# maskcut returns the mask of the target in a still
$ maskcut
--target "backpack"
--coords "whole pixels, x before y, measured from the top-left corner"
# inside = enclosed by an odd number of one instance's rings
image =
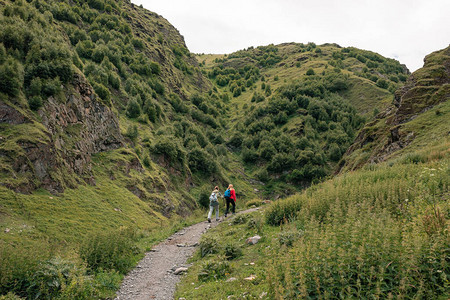
[[[227,189],[224,193],[224,197],[230,197],[231,196],[231,192],[230,189]]]
[[[209,199],[211,203],[216,203],[218,202],[217,198],[217,194],[213,192],[210,196]]]

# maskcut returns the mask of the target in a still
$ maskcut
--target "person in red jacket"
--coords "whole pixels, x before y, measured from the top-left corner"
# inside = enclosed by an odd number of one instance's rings
[[[232,206],[232,210],[231,208],[232,214],[235,214],[236,196],[235,189],[234,189],[232,184],[229,184],[229,185],[228,189],[224,192],[224,196],[226,200],[226,210],[224,215],[226,218],[229,211],[230,203]]]

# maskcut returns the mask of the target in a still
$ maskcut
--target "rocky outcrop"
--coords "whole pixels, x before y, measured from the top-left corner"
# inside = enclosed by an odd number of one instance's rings
[[[366,163],[377,163],[387,160],[393,153],[406,147],[415,139],[416,132],[407,132],[403,130],[403,125],[441,102],[450,100],[450,46],[445,49],[433,53],[427,56],[424,60],[424,67],[413,73],[408,79],[406,85],[396,91],[392,106],[387,109],[376,116],[375,120],[365,125],[356,138],[354,143],[349,148],[339,166],[337,173],[344,169],[355,169],[360,167]],[[349,165],[349,157],[354,153],[360,149],[364,152],[369,152],[370,154],[366,160],[359,160],[357,164]]]
[[[14,184],[5,185],[19,192],[28,193],[37,188],[42,187],[54,192],[61,192],[67,187],[72,187],[83,180],[90,184],[95,184],[91,170],[91,158],[92,154],[117,148],[123,145],[123,138],[120,133],[118,120],[110,108],[101,102],[83,76],[76,74],[70,87],[66,88],[65,99],[58,99],[51,97],[45,101],[44,105],[38,112],[42,127],[36,120],[32,120],[13,107],[4,103],[0,103],[0,123],[6,124],[14,131],[14,126],[27,124],[28,131],[32,130],[37,132],[21,132],[22,136],[13,133],[8,137],[10,146],[1,147],[0,156],[11,165],[10,176],[23,179]],[[15,147],[10,144],[15,142]],[[0,141],[6,143],[6,139]]]
[[[103,151],[119,148],[123,143],[123,139],[121,135],[118,120],[110,108],[103,104],[95,94],[91,87],[82,76],[77,74],[73,78],[74,92],[66,96],[66,103],[61,103],[53,97],[49,98],[44,107],[39,113],[43,123],[53,138],[54,145],[57,151],[59,151],[71,170],[80,175],[90,173],[90,158],[92,154]]]
[[[445,49],[428,55],[424,60],[424,67],[416,71],[409,77],[406,85],[400,89],[396,91],[393,103],[397,109],[388,120],[388,123],[395,125],[403,123],[407,121],[421,113],[442,102],[450,99],[450,46]]]

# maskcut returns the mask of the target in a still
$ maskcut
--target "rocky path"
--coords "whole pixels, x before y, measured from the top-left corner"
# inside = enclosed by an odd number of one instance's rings
[[[131,299],[135,300],[146,299],[173,299],[176,285],[181,278],[176,273],[187,267],[186,263],[188,258],[192,256],[195,251],[201,236],[205,232],[209,229],[217,226],[219,222],[212,221],[212,223],[202,222],[185,228],[154,247],[151,251],[146,253],[145,257],[140,261],[136,268],[129,273],[125,278],[120,289],[117,293],[116,300],[120,300]],[[247,213],[257,209],[249,209],[239,213]]]

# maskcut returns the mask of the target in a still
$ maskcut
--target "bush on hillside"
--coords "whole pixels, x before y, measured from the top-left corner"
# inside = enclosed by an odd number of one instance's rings
[[[187,156],[188,162],[189,167],[193,172],[198,171],[202,172],[207,175],[215,173],[218,169],[218,165],[214,160],[211,155],[204,150],[200,148],[195,148],[190,150]]]
[[[311,75],[315,75],[315,71],[311,68],[307,70],[306,75],[311,76]]]
[[[205,191],[201,192],[199,196],[198,197],[198,204],[203,208],[209,208],[209,203],[210,203],[209,199],[209,195],[211,195],[207,192],[203,192]]]
[[[9,96],[14,97],[18,95],[21,87],[22,87],[23,77],[23,66],[18,62],[12,59],[8,59],[6,62],[0,65],[0,92],[7,94]]]
[[[131,99],[128,104],[127,106],[126,115],[130,118],[137,118],[141,113],[141,109],[139,104],[135,99]]]

